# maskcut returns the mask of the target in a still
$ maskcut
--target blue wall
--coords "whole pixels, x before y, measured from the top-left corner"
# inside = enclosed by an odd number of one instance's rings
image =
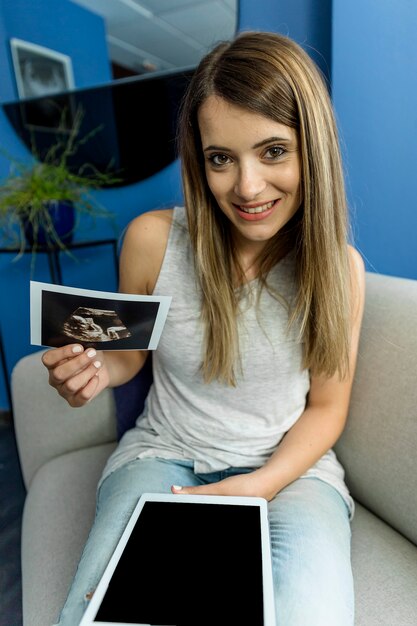
[[[333,97],[344,145],[349,197],[354,219],[356,244],[364,256],[368,270],[417,279],[417,3],[413,0],[335,0],[333,14]]]
[[[258,2],[251,0],[240,0],[239,30],[261,30],[279,32],[292,38],[302,45],[320,67],[326,77],[330,77],[331,71],[331,24],[332,4],[331,0],[262,0]]]

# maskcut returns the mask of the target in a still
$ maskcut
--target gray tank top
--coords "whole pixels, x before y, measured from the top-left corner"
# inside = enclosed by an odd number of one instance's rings
[[[200,369],[203,357],[203,330],[200,318],[200,293],[195,276],[184,208],[175,208],[164,259],[154,291],[154,295],[172,295],[172,303],[157,350],[153,354],[153,382],[142,415],[138,417],[135,427],[125,434],[105,467],[102,479],[117,468],[136,458],[155,457],[193,460],[196,473],[217,471],[230,467],[260,467],[270,457],[286,432],[292,427],[304,410],[309,389],[309,372],[302,368],[302,347],[295,325],[288,331],[288,312],[295,295],[294,258],[290,253],[272,269],[267,283],[281,297],[277,300],[266,288],[261,289],[256,279],[242,289],[238,322],[241,358],[241,371],[237,371],[237,386],[230,387],[220,382],[204,383]],[[353,502],[344,483],[344,473],[332,450],[304,475],[315,476],[333,485],[342,494],[352,514]]]

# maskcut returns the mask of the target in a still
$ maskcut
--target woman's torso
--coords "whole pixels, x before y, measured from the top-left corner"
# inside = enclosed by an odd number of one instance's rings
[[[296,325],[288,328],[289,309],[296,293],[294,256],[290,253],[274,267],[268,278],[268,284],[280,297],[276,298],[264,287],[258,295],[260,287],[256,279],[243,289],[238,320],[241,361],[241,371],[237,370],[237,387],[230,387],[220,382],[204,383],[200,369],[204,351],[203,331],[200,315],[200,293],[195,277],[192,252],[188,234],[184,208],[175,208],[165,253],[154,290],[154,295],[172,295],[172,303],[157,350],[153,354],[153,369],[154,381],[148,396],[143,414],[137,420],[136,427],[125,434],[107,465],[104,475],[132,459],[152,456],[194,460],[195,472],[209,472],[231,467],[260,467],[269,458],[286,432],[297,420],[304,410],[309,386],[309,372],[302,367],[302,346]],[[331,482],[347,495],[343,482],[343,471],[331,451],[308,472]]]

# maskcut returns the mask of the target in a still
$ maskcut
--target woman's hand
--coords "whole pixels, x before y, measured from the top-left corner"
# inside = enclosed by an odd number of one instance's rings
[[[73,407],[81,407],[98,395],[109,383],[109,375],[104,360],[104,355],[92,348],[84,349],[80,344],[72,344],[59,348],[49,350],[42,355],[42,361],[49,373],[49,384]]]
[[[268,501],[272,500],[276,493],[271,487],[270,481],[267,480],[262,467],[249,473],[231,476],[218,482],[200,486],[176,486],[174,485],[170,488],[172,493],[180,495],[185,494],[208,495],[242,496],[261,497]]]

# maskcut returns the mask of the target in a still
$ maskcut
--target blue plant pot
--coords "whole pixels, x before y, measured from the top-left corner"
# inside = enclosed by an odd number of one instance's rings
[[[56,232],[60,240],[65,244],[69,244],[73,240],[75,221],[75,209],[73,203],[69,201],[51,201],[46,204]],[[36,244],[46,246],[55,244],[55,241],[51,234],[46,231],[40,225],[37,235]],[[26,223],[24,226],[25,237],[29,246],[33,246],[35,242],[32,224]]]

